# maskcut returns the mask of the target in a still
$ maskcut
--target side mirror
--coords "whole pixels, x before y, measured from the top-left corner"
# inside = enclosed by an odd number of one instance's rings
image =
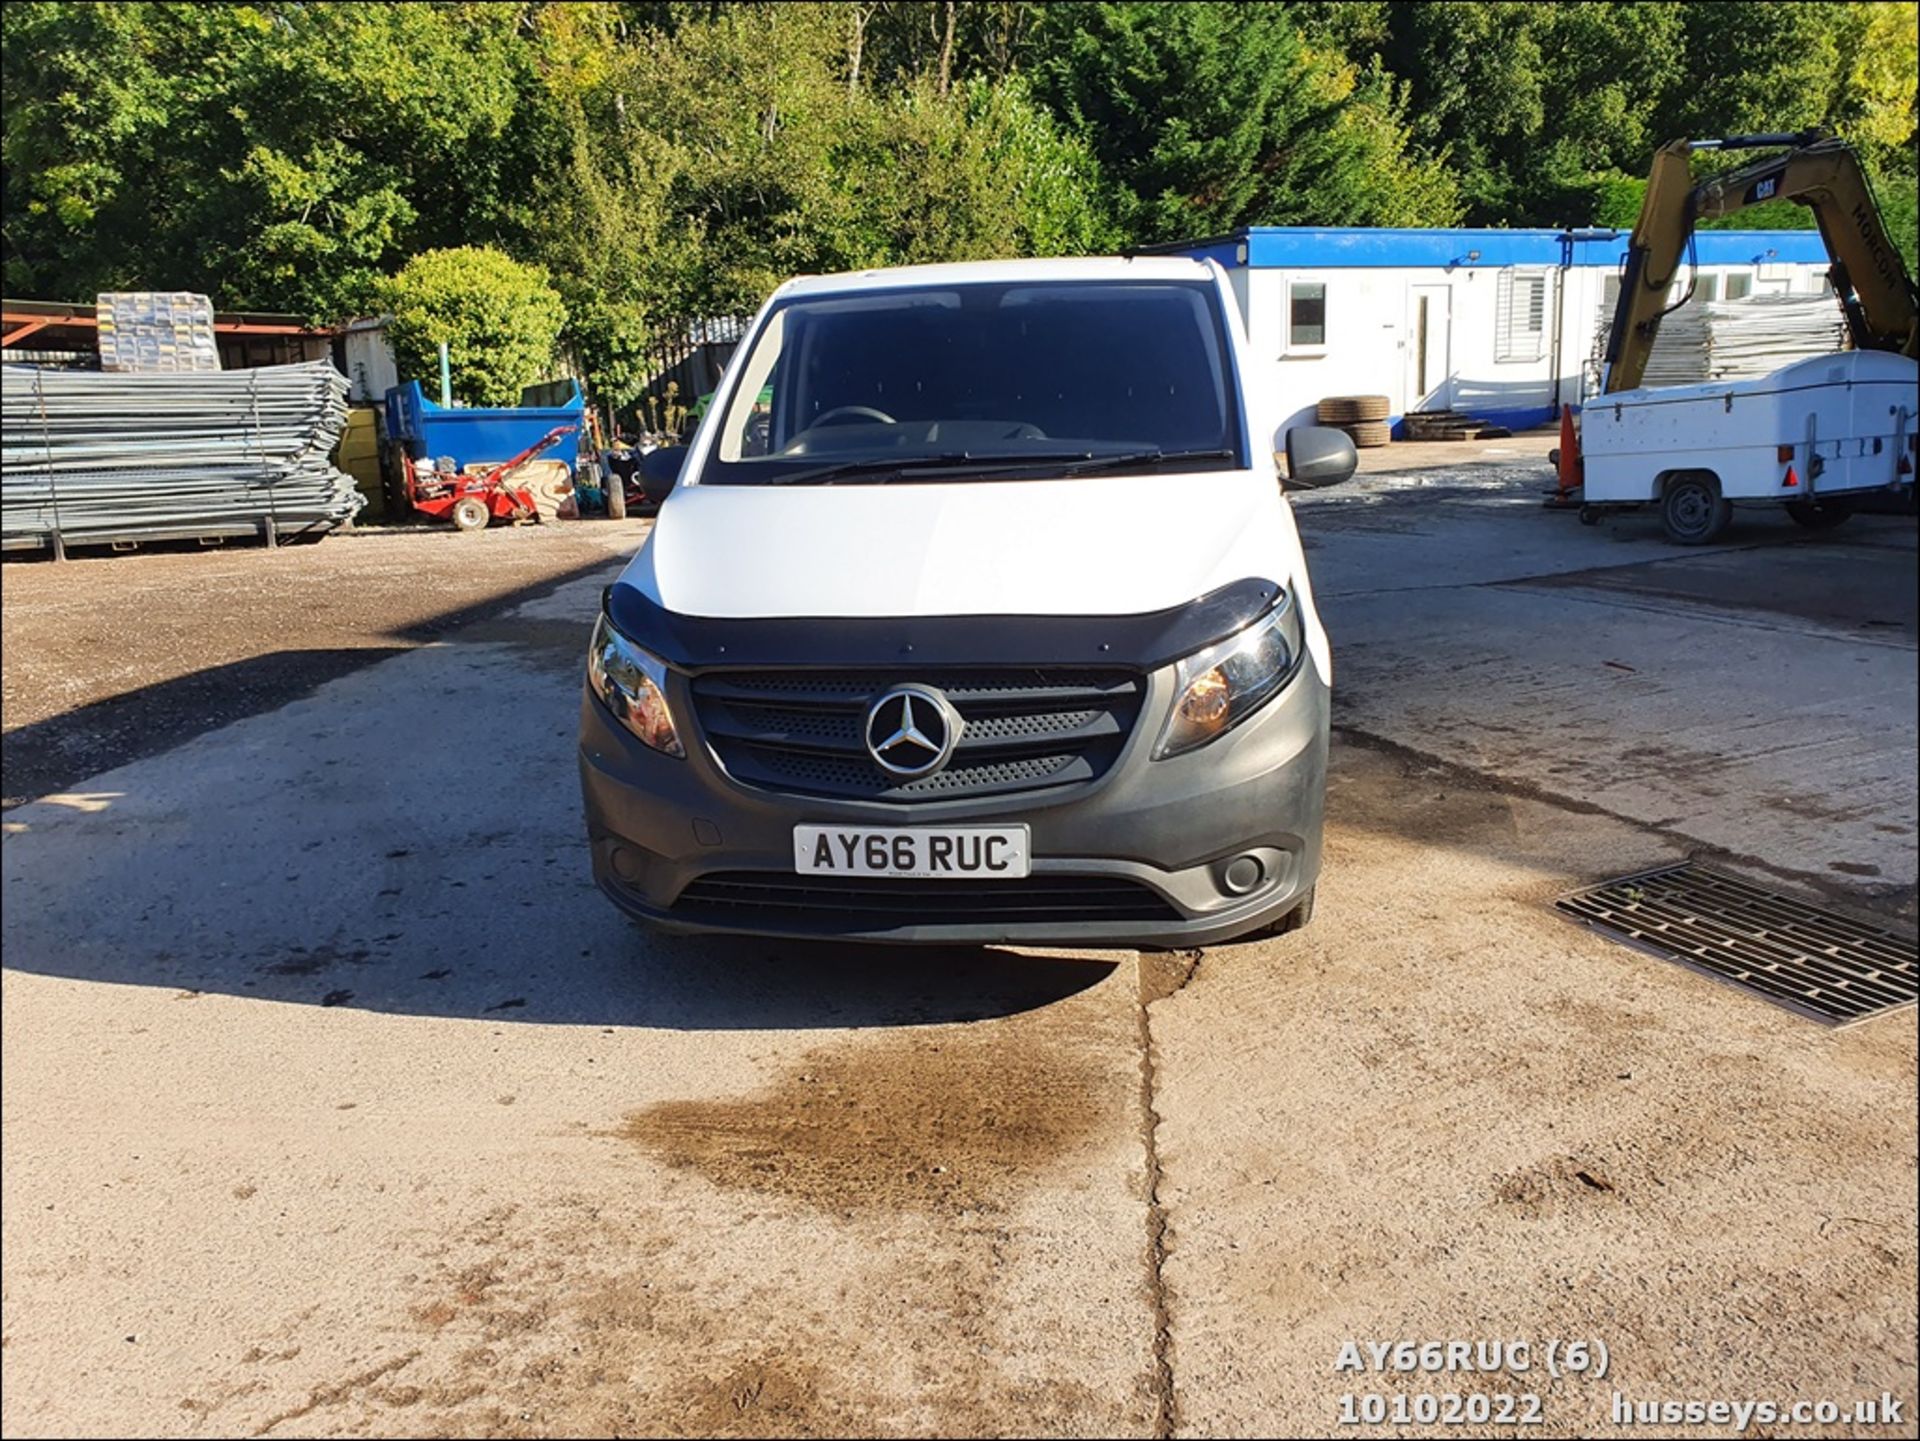
[[[642,487],[649,502],[656,504],[663,500],[676,484],[687,454],[687,446],[675,445],[649,451],[640,457],[638,471]]]
[[[1288,484],[1291,488],[1310,489],[1338,484],[1350,479],[1357,469],[1358,457],[1353,440],[1344,432],[1333,427],[1303,426],[1285,431],[1284,445],[1287,458]]]

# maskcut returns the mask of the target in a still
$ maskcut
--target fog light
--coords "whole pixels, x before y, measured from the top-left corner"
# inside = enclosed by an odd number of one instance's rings
[[[1245,895],[1254,890],[1264,878],[1265,870],[1260,860],[1254,856],[1244,855],[1235,859],[1227,865],[1222,874],[1222,885],[1234,895]]]
[[[615,846],[609,856],[609,864],[615,875],[623,881],[630,883],[636,882],[641,876],[644,866],[643,859],[639,852],[624,846]]]

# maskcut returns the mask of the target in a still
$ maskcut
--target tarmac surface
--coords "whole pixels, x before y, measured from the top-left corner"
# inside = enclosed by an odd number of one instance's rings
[[[1510,1434],[1511,1425],[1340,1426],[1344,1406],[1442,1392],[1538,1406],[1543,1436],[1607,1430],[1612,1399],[1916,1400],[1916,1026],[1912,1007],[1836,1032],[1568,924],[1551,905],[1566,889],[1689,856],[1910,930],[1915,909],[1915,547],[1912,521],[1865,517],[1813,539],[1773,516],[1744,517],[1723,547],[1675,551],[1645,516],[1588,528],[1538,507],[1539,462],[1495,455],[1441,471],[1375,472],[1297,503],[1337,661],[1327,864],[1314,923],[1293,937],[1178,955],[798,946],[649,937],[619,918],[587,879],[572,748],[582,653],[599,592],[645,522],[462,537],[432,532],[340,536],[308,549],[6,567],[7,811],[4,823],[4,1429],[7,1435],[1054,1434]],[[1437,1374],[1336,1370],[1345,1342],[1530,1342],[1531,1370]],[[140,617],[181,608],[230,619],[199,649],[142,661]],[[1549,1341],[1604,1343],[1605,1378],[1544,1368]],[[1913,1434],[1885,1427],[1772,1425],[1770,1435]],[[150,708],[157,735],[94,717]],[[203,701],[280,666],[232,708]]]

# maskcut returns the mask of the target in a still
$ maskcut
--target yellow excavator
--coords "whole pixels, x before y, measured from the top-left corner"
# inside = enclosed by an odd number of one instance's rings
[[[1920,358],[1920,311],[1913,281],[1888,236],[1862,166],[1852,147],[1822,131],[1673,141],[1656,152],[1644,201],[1626,255],[1620,298],[1608,342],[1605,394],[1639,386],[1675,276],[1690,249],[1696,224],[1770,200],[1785,199],[1810,207],[1832,261],[1830,276],[1856,348],[1890,351]],[[1786,152],[1694,183],[1689,158],[1697,151],[1790,147]]]
[[[1639,387],[1663,316],[1691,298],[1692,286],[1672,305],[1668,298],[1681,267],[1692,255],[1696,224],[1771,200],[1786,199],[1811,208],[1832,263],[1828,274],[1856,350],[1889,352],[1920,359],[1920,305],[1913,280],[1889,237],[1860,160],[1850,146],[1823,130],[1669,142],[1655,153],[1645,197],[1623,263],[1621,289],[1606,348],[1601,393],[1611,394]],[[1784,152],[1696,181],[1690,163],[1694,152],[1775,148]],[[1569,502],[1582,483],[1581,460],[1568,411],[1562,414],[1563,441],[1558,458],[1560,504]]]

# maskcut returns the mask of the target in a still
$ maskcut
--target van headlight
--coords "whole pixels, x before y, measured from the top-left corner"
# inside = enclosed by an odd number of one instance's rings
[[[1276,695],[1294,673],[1304,647],[1300,615],[1290,592],[1283,592],[1278,603],[1259,620],[1231,636],[1177,662],[1176,699],[1154,752],[1157,759],[1198,748],[1243,721]]]
[[[595,694],[628,730],[648,747],[677,758],[685,754],[665,698],[665,663],[623,637],[602,613],[595,626],[588,659],[588,683]]]

